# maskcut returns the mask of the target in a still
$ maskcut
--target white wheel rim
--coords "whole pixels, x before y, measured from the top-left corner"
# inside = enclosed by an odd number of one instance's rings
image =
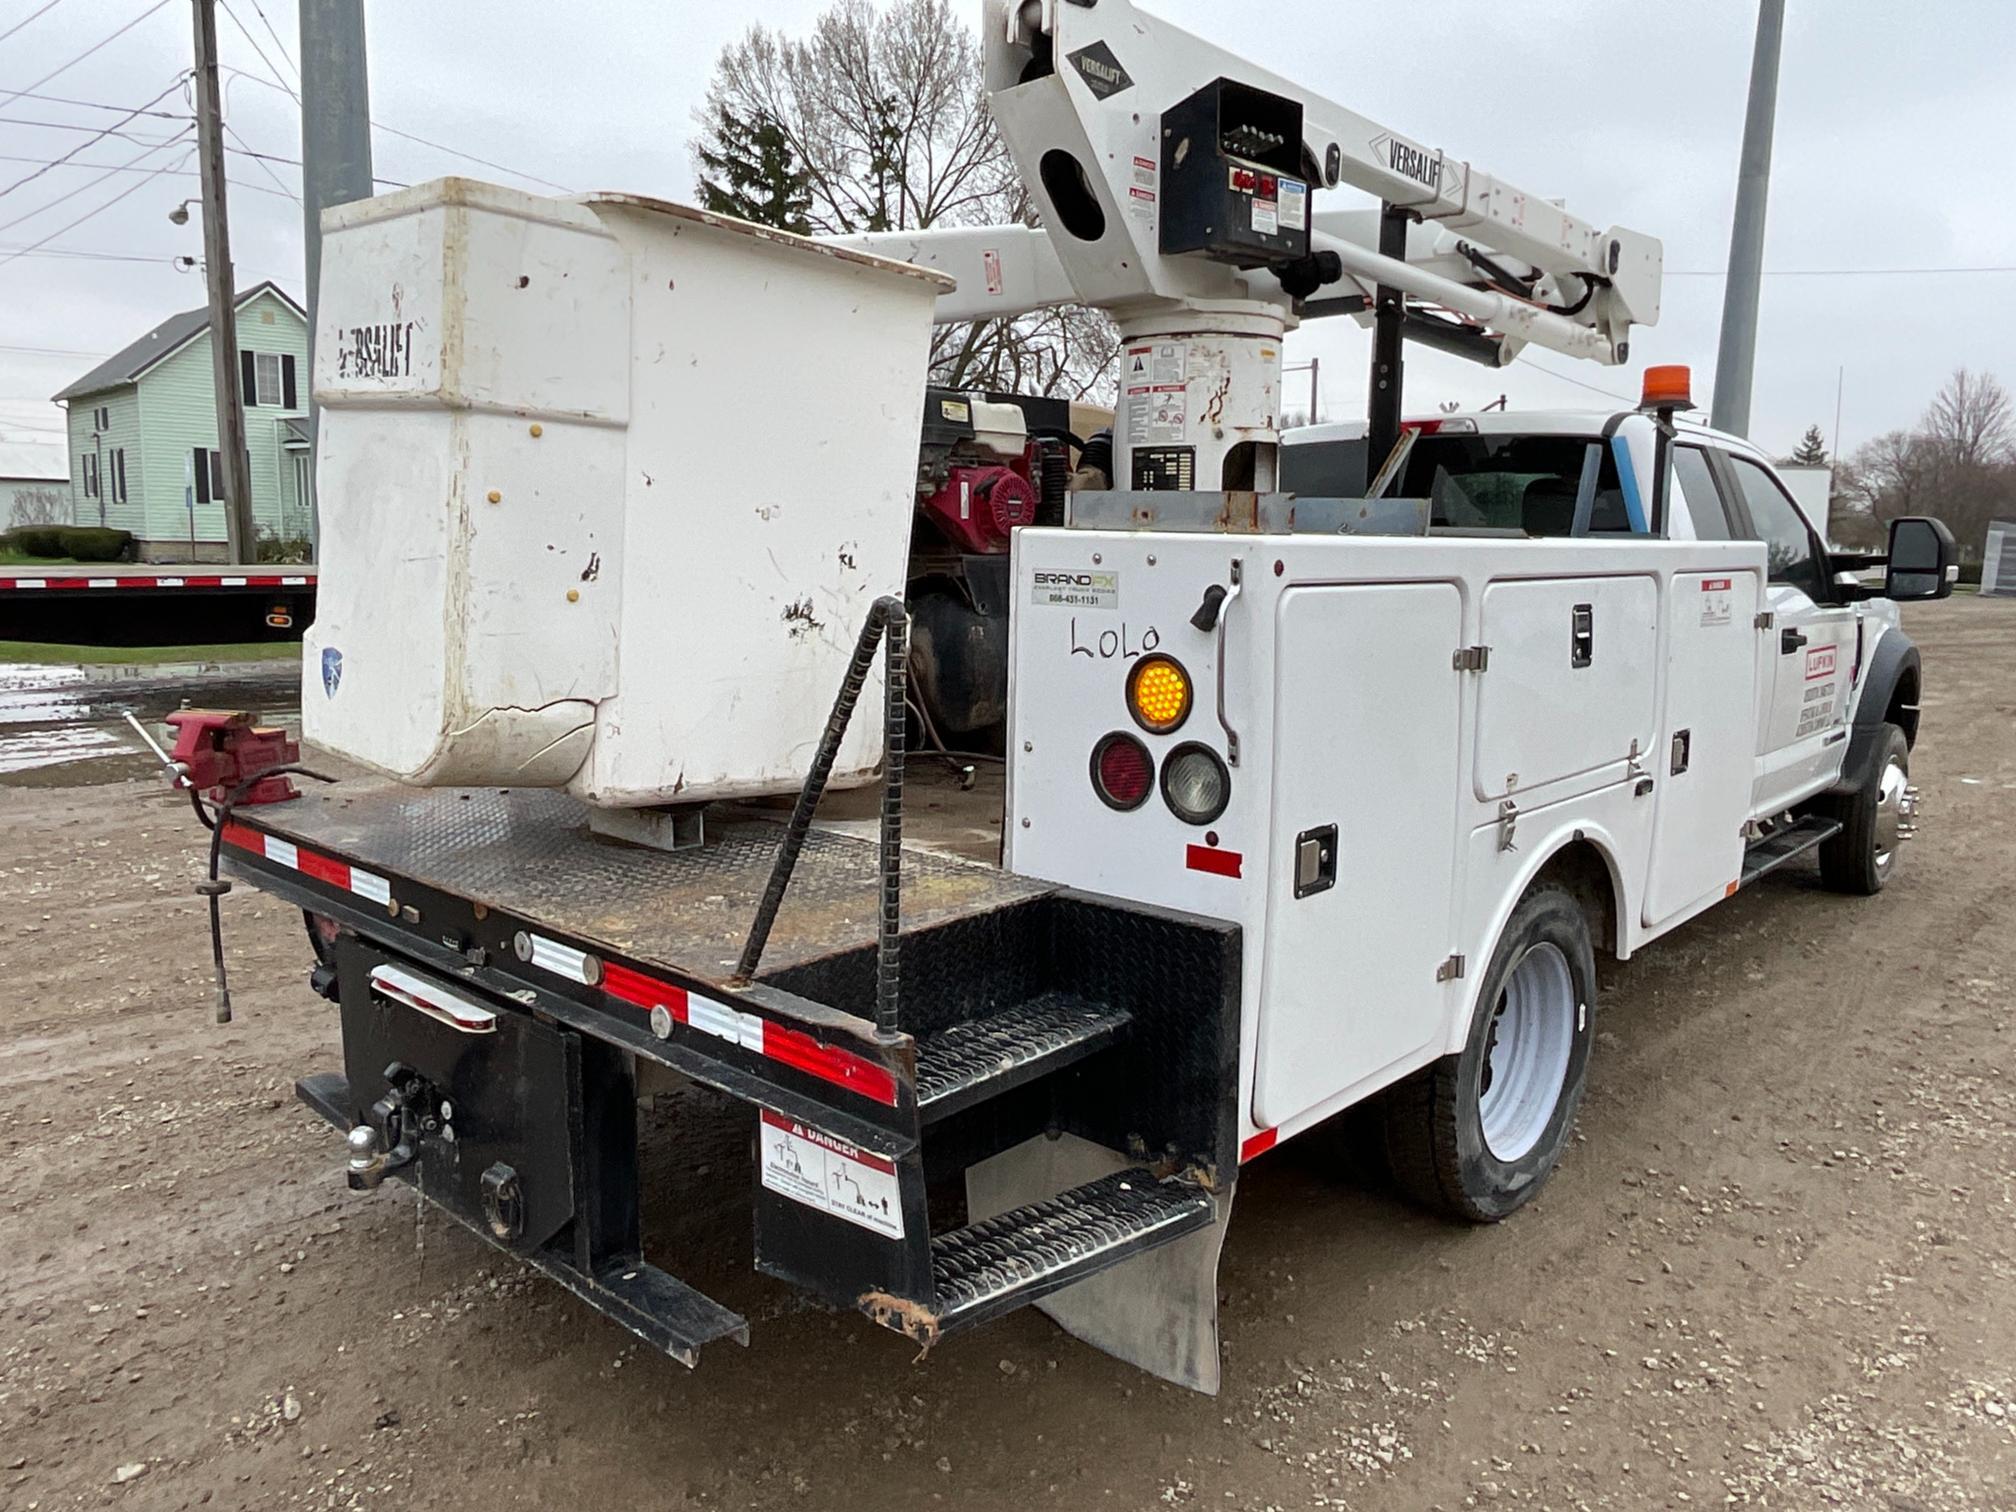
[[[1565,1086],[1579,1011],[1573,975],[1564,952],[1545,941],[1529,948],[1516,964],[1495,1009],[1487,1043],[1486,1064],[1480,1080],[1479,1112],[1484,1140],[1492,1155],[1501,1162],[1512,1162],[1528,1154],[1540,1140],[1554,1114]]]
[[[1910,787],[1907,772],[1894,759],[1886,765],[1880,780],[1873,833],[1874,866],[1879,877],[1888,877],[1916,811],[1916,794]]]

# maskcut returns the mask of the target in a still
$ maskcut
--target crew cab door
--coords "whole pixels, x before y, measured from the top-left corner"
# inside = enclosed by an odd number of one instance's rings
[[[1746,535],[1766,545],[1768,580],[1763,603],[1771,622],[1758,630],[1757,767],[1753,791],[1752,816],[1776,814],[1831,782],[1843,759],[1856,658],[1857,615],[1853,606],[1836,602],[1825,553],[1817,535],[1770,469],[1752,458],[1725,451],[1716,453],[1717,468],[1736,521],[1747,525]]]

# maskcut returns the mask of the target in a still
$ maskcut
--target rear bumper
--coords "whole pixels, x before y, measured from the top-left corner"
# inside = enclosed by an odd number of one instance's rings
[[[872,943],[799,959],[749,986],[729,988],[393,870],[383,859],[281,834],[265,811],[226,826],[225,869],[337,926],[329,950],[343,1025],[344,1071],[301,1080],[301,1100],[379,1155],[370,1179],[406,1182],[494,1246],[524,1260],[658,1349],[688,1364],[714,1339],[748,1340],[745,1321],[642,1256],[635,1077],[638,1063],[656,1063],[752,1109],[755,1267],[927,1344],[1210,1224],[1209,1193],[1236,1170],[1233,1076],[1238,1038],[1239,931],[1234,926],[1057,891],[1021,892],[999,906],[905,934],[903,1032],[879,1038],[871,1022]],[[1124,1180],[1055,1196],[972,1227],[932,1232],[932,1204],[972,1166],[1049,1132],[1066,1132],[1114,1152]],[[427,992],[440,993],[450,1012],[426,1012]]]

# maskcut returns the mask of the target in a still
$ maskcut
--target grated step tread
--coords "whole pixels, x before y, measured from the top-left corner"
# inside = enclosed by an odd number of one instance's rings
[[[941,1329],[995,1316],[1212,1223],[1212,1198],[1201,1188],[1178,1180],[1160,1181],[1149,1171],[1135,1167],[932,1239],[932,1266]]]
[[[1003,1012],[948,1028],[919,1041],[917,1067],[917,1100],[926,1121],[934,1120],[1078,1061],[1111,1043],[1131,1021],[1128,1012],[1061,992],[1044,994]]]
[[[1810,814],[1753,842],[1745,850],[1741,882],[1744,887],[1814,849],[1841,831],[1842,825],[1838,820]]]

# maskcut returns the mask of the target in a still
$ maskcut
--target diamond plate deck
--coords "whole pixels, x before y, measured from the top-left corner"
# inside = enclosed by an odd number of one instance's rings
[[[668,854],[590,836],[585,807],[563,794],[544,790],[416,789],[389,783],[347,782],[308,791],[297,801],[244,812],[246,822],[385,875],[407,879],[546,926],[617,954],[723,984],[731,975],[783,832],[783,822],[736,809],[718,819],[710,812],[706,847]],[[763,976],[873,942],[878,905],[876,844],[815,829],[807,841],[763,961]],[[985,913],[1056,890],[990,866],[906,849],[903,880],[903,923],[906,931]]]
[[[1200,1188],[1176,1182],[1160,1182],[1144,1168],[1124,1171],[932,1239],[932,1264],[941,1327],[949,1329],[995,1316],[1211,1223],[1213,1214],[1210,1196]]]

